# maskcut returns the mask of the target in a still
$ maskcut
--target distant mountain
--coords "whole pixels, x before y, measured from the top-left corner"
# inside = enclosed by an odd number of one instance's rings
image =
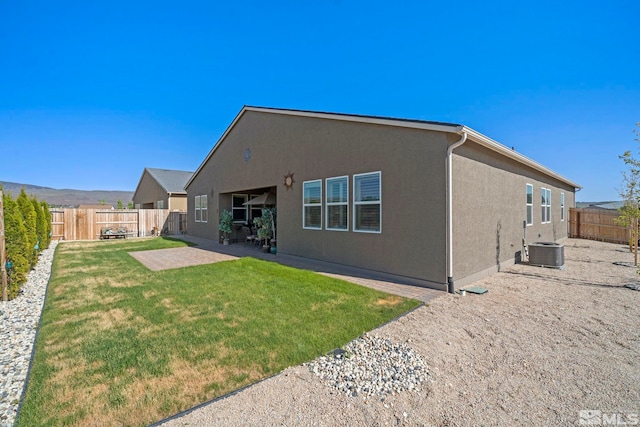
[[[23,186],[28,195],[35,195],[38,200],[47,202],[50,206],[61,207],[76,207],[79,205],[91,205],[102,204],[103,200],[105,205],[116,207],[119,199],[125,207],[132,200],[133,192],[127,191],[91,190],[93,191],[66,189],[57,189],[46,187],[24,184],[10,182],[0,181],[4,191],[12,194],[13,198],[17,197]]]
[[[605,209],[618,209],[624,205],[624,201],[602,201],[600,202],[576,202],[576,207],[578,208],[597,207]]]

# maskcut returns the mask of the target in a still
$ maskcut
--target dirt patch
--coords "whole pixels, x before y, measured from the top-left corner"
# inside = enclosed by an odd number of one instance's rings
[[[388,297],[379,299],[376,301],[376,305],[380,306],[389,307],[393,307],[397,305],[403,301],[404,300],[400,297],[391,295]]]
[[[382,399],[346,396],[325,385],[303,366],[296,366],[230,397],[206,406],[168,423],[173,426],[192,425],[415,425],[438,426],[495,425],[578,425],[580,411],[597,410],[607,414],[638,414],[640,398],[640,331],[636,323],[640,315],[640,293],[623,287],[640,281],[635,269],[613,265],[615,261],[631,262],[634,255],[619,253],[620,245],[591,241],[569,239],[565,243],[566,270],[557,270],[517,264],[475,284],[490,290],[485,295],[446,295],[377,330],[375,334],[400,342],[406,342],[418,352],[430,367],[431,383],[420,392],[405,392]]]

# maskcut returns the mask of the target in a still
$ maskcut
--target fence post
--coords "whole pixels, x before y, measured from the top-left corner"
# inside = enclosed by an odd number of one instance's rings
[[[8,281],[6,269],[6,263],[7,257],[6,253],[5,232],[4,212],[3,205],[3,192],[4,191],[0,190],[0,268],[1,272],[2,292],[2,301],[7,301],[8,297],[7,293]]]

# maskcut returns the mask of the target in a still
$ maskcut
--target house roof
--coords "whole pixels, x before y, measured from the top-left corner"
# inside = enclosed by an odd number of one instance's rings
[[[174,194],[186,194],[185,188],[194,173],[187,171],[172,170],[153,168],[145,168],[142,176],[144,176],[144,172],[147,172],[169,195]],[[139,187],[142,177],[141,178],[137,187]],[[138,190],[136,187],[136,194]]]
[[[581,189],[582,187],[535,161],[519,153],[464,125],[444,122],[399,118],[326,112],[250,106],[245,105],[222,135],[193,175],[185,185],[185,189],[209,160],[217,148],[240,119],[248,111],[286,115],[329,119],[410,128],[436,131],[461,134],[467,134],[467,139],[475,142],[489,149],[530,167],[558,180],[576,189]]]

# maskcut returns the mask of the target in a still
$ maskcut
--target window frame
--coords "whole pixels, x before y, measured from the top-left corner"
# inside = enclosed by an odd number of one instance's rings
[[[349,232],[349,178],[348,174],[343,176],[331,177],[325,179],[325,229],[329,231],[336,231]],[[346,209],[346,216],[344,224],[344,228],[329,227],[330,207],[334,207],[336,206],[344,206]],[[344,188],[346,192],[346,197],[344,201],[336,202],[329,202],[329,193],[328,195],[330,183],[334,181],[344,181]]]
[[[560,217],[562,223],[565,219],[565,194],[566,193],[562,192],[560,194],[560,208],[561,206]]]
[[[242,205],[242,207],[234,207],[234,198],[239,198],[243,199],[245,204],[249,199],[248,194],[234,193],[236,194],[232,194],[231,207],[231,212],[234,225],[235,224],[247,224],[249,216],[248,215],[249,207],[246,205]],[[235,211],[244,211],[244,219],[242,220],[238,219],[237,221],[235,218]]]
[[[534,211],[533,206],[533,196],[534,192],[533,189],[533,185],[527,183],[526,186],[526,226],[532,226],[534,222],[534,218],[533,215]],[[530,201],[528,200],[530,195]]]
[[[373,172],[369,172],[365,173],[353,174],[353,187],[352,218],[353,216],[352,228],[353,232],[363,233],[380,234],[382,233],[382,182],[381,171],[377,171]],[[357,182],[359,177],[372,176],[377,174],[378,180],[378,200],[372,201],[361,201],[357,200],[358,193],[356,189]],[[358,215],[358,206],[367,206],[370,205],[379,205],[378,222],[378,230],[362,229],[357,228]]]
[[[202,195],[200,196],[201,200],[201,204],[200,208],[201,214],[201,220],[200,222],[204,223],[208,223],[208,196],[206,195]]]
[[[201,197],[202,196],[198,195],[194,197],[194,221],[197,222],[201,222]]]
[[[541,223],[546,224],[551,223],[551,190],[542,186],[541,191],[541,216],[542,214]]]
[[[323,202],[322,179],[303,181],[302,190],[302,228],[310,230],[322,230],[323,220],[322,218],[323,214],[322,210]],[[320,223],[317,227],[315,226],[306,226],[306,207],[320,207]],[[307,186],[312,184],[318,184],[320,188],[319,195],[319,203],[306,203],[305,198],[305,191]]]

